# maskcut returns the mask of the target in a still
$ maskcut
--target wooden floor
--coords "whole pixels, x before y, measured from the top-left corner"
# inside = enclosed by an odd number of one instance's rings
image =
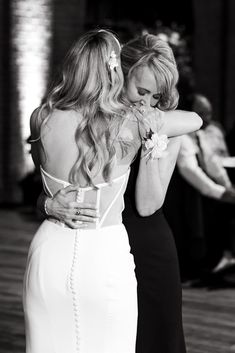
[[[1,209],[0,212],[0,318],[0,353],[23,353],[25,345],[24,330],[24,324],[21,300],[22,286],[22,281],[26,259],[28,246],[31,239],[32,235],[38,226],[35,216],[26,209],[8,210]],[[189,288],[183,290],[183,310],[184,326],[188,353],[227,353],[235,352],[235,289],[231,288],[211,290],[204,288]]]

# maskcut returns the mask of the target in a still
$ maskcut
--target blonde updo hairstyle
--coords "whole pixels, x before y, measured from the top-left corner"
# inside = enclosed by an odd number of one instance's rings
[[[97,173],[101,170],[105,180],[109,180],[112,168],[115,162],[115,151],[114,142],[118,124],[121,124],[124,118],[126,108],[122,102],[123,75],[120,62],[120,52],[121,48],[118,40],[111,32],[104,30],[96,30],[88,32],[84,35],[72,46],[65,59],[62,70],[57,79],[52,85],[42,102],[42,104],[38,110],[38,118],[39,124],[45,123],[54,109],[65,110],[74,110],[80,112],[82,117],[79,123],[75,134],[75,138],[78,149],[78,158],[70,173],[70,182],[75,183],[79,183],[78,173],[82,173],[88,185],[93,184],[92,180]],[[115,55],[117,67],[110,67],[110,59]],[[84,150],[84,145],[88,147]]]
[[[135,74],[135,71],[139,68],[147,66],[151,70],[154,75],[161,94],[157,106],[160,110],[171,110],[177,108],[179,96],[176,86],[178,81],[178,72],[176,62],[171,48],[166,42],[151,34],[145,34],[130,41],[122,47],[121,57],[122,68],[126,83],[131,76]]]

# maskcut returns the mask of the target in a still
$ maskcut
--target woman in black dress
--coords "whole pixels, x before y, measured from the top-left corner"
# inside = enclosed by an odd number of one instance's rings
[[[135,187],[138,182],[139,172],[146,162],[141,149],[132,165],[130,176],[125,196],[125,209],[123,213],[123,221],[127,229],[135,262],[138,287],[138,323],[136,353],[186,353],[182,324],[182,314],[181,287],[176,249],[172,234],[160,207],[164,200],[167,189],[175,164],[180,145],[179,135],[196,130],[201,127],[201,119],[193,113],[173,111],[178,101],[176,86],[178,75],[174,58],[170,47],[153,35],[144,35],[124,45],[122,52],[122,66],[126,82],[125,91],[127,99],[133,104],[140,104],[140,113],[144,116],[154,111],[161,117],[159,124],[166,125],[165,130],[170,138],[166,154],[155,161],[149,161],[149,163],[158,163],[159,172],[162,182],[162,192],[159,196],[160,203],[152,208],[151,216],[139,215],[136,209],[135,201]],[[92,221],[92,217],[97,216],[94,210],[89,205],[83,206],[68,203],[66,199],[66,193],[73,189],[70,185],[67,190],[60,191],[52,200],[46,199],[46,210],[49,214],[62,220],[72,227],[77,228],[83,227],[86,221]],[[147,196],[155,198],[150,184]],[[83,221],[83,224],[78,224],[74,221]],[[79,213],[75,212],[79,209]]]
[[[128,184],[125,196],[125,208],[123,214],[123,222],[126,227],[136,267],[135,271],[137,279],[138,303],[138,321],[136,353],[152,353],[156,352],[173,353],[185,353],[185,348],[184,337],[182,325],[182,308],[181,287],[178,264],[177,254],[174,239],[171,230],[163,214],[162,209],[157,210],[153,215],[146,217],[141,217],[136,210],[134,197],[135,191],[135,183],[139,167],[139,160],[140,156],[138,156],[132,165]]]
[[[133,255],[135,260],[138,291],[138,323],[136,353],[182,353],[186,351],[184,339],[182,320],[182,293],[176,247],[171,230],[164,216],[161,208],[148,217],[141,217],[136,209],[135,196],[135,186],[141,161],[140,151],[137,157],[133,163],[125,196],[125,208],[123,214],[123,221],[126,226]],[[131,80],[130,75],[134,71],[137,78],[134,89],[129,82],[126,86],[127,96],[132,103],[142,100],[145,106],[156,106],[163,111],[173,109],[178,101],[172,84],[170,96],[164,95],[165,90],[162,86],[164,79],[169,82],[174,75],[175,66],[168,48],[159,46],[159,41],[153,36],[147,35],[130,42],[123,46],[121,54],[123,72],[127,82]],[[171,138],[168,147],[168,154],[163,158],[159,159],[159,170],[162,177],[163,196],[164,198],[175,165],[180,145],[179,138]],[[139,77],[137,69],[146,64],[150,67],[157,62],[159,70],[154,71],[159,86],[160,96],[155,95],[145,78]]]

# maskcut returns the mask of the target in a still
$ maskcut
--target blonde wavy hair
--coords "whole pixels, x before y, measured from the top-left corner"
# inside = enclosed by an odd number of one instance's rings
[[[122,90],[124,81],[120,61],[120,52],[121,48],[118,40],[115,35],[108,31],[104,30],[97,30],[88,32],[84,35],[72,46],[65,59],[61,73],[51,87],[42,102],[37,114],[37,118],[40,126],[48,120],[54,109],[65,110],[74,110],[80,112],[82,117],[75,133],[75,138],[78,150],[78,158],[70,173],[69,180],[73,183],[79,183],[79,175],[81,172],[88,185],[93,184],[92,179],[101,171],[103,176],[107,182],[110,178],[111,173],[115,160],[116,150],[114,144],[115,138],[125,117],[126,108],[122,98]],[[110,66],[110,57],[113,61],[113,54],[116,58],[116,67]],[[85,152],[84,145],[88,147]]]
[[[171,110],[177,108],[179,96],[176,86],[179,78],[176,62],[171,48],[166,42],[151,34],[145,34],[130,41],[122,47],[121,56],[122,69],[126,82],[134,74],[136,69],[147,66],[153,73],[161,93],[160,98],[157,104],[158,108],[162,110]]]

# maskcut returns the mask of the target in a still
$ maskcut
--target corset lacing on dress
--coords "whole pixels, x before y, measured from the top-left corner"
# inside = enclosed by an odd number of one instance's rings
[[[81,207],[83,202],[93,203],[101,215],[99,219],[92,225],[88,225],[88,228],[94,228],[98,229],[102,227],[102,226],[118,224],[122,222],[121,216],[124,206],[123,196],[126,186],[130,171],[129,168],[126,173],[120,176],[115,178],[109,183],[106,182],[97,184],[93,187],[78,187],[75,198],[76,202],[81,203]],[[52,187],[48,184],[50,183],[60,185],[64,188],[72,184],[57,178],[53,176],[40,167],[42,176],[43,186],[46,193],[49,197],[53,197]],[[102,200],[106,199],[108,200],[107,204],[100,204],[101,196],[101,191],[107,197],[102,196]],[[66,225],[62,221],[58,221],[54,219],[53,221],[65,227]],[[108,214],[109,216],[107,220],[107,218]],[[104,224],[106,220],[106,224]]]

